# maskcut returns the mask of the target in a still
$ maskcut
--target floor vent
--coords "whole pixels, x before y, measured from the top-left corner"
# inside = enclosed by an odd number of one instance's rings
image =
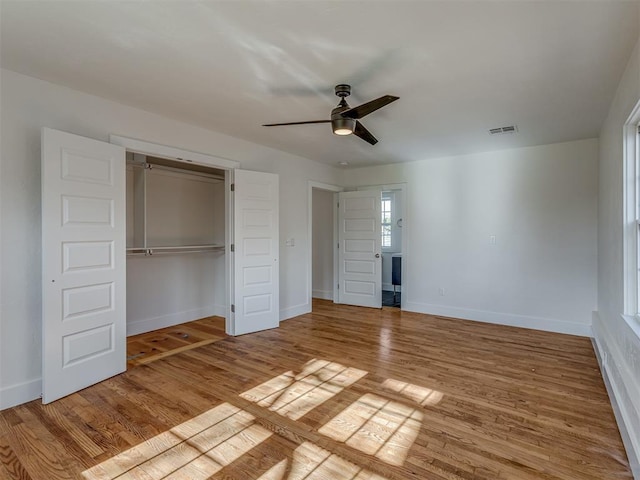
[[[489,129],[489,133],[492,135],[501,134],[511,133],[515,133],[519,130],[517,130],[517,126],[513,125],[509,126],[508,126],[493,128]]]

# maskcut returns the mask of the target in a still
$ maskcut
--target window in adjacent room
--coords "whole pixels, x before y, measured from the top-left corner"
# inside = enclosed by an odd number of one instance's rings
[[[387,251],[393,247],[392,225],[393,211],[393,198],[394,196],[392,192],[383,192],[382,197],[381,219],[382,239],[382,248]]]

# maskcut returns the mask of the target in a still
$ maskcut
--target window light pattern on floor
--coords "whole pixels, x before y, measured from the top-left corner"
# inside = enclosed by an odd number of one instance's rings
[[[241,394],[241,397],[294,420],[298,420],[313,409],[325,402],[366,375],[366,371],[344,366],[338,363],[314,359],[305,364],[301,372],[296,375],[290,371],[285,373]]]
[[[383,382],[382,386],[387,389],[400,394],[405,397],[423,406],[432,405],[436,405],[442,400],[443,396],[441,392],[412,384],[392,379],[388,379]]]
[[[238,462],[252,450],[270,439],[274,433],[258,423],[253,415],[227,401],[189,420],[83,472],[85,480],[139,479],[144,480],[204,480],[216,475],[229,465]],[[317,430],[329,441],[340,442],[364,454],[373,456],[390,465],[402,466],[421,428],[423,418],[422,407],[439,403],[442,393],[426,388],[388,378],[381,385],[380,394],[366,393],[344,408]],[[324,360],[313,359],[305,364],[299,374],[290,371],[275,377],[239,395],[244,399],[290,419],[298,420],[315,408],[323,404],[367,375],[365,371]],[[273,463],[266,471],[256,472],[256,480],[387,480],[383,477],[335,454],[301,438],[301,443],[283,459],[269,458]],[[388,391],[391,398],[385,396],[384,390]],[[267,443],[260,448],[269,448]]]
[[[386,478],[371,472],[309,442],[305,442],[295,449],[291,463],[286,459],[281,461],[255,480],[325,480],[330,479],[353,480],[387,480]]]
[[[391,465],[402,465],[419,432],[422,422],[423,416],[421,412],[402,403],[387,399],[374,394],[366,394],[350,405],[319,429],[319,433],[341,442],[362,452],[376,457]]]
[[[198,416],[148,440],[84,472],[83,478],[90,480],[139,479],[196,480],[208,478],[271,436],[273,433],[256,424],[253,416],[237,407],[224,403]]]

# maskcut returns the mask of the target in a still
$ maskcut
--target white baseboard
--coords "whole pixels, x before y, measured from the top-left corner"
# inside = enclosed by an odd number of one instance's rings
[[[42,382],[40,378],[30,381],[6,387],[0,389],[0,411],[9,408],[41,398],[42,386]]]
[[[212,305],[203,308],[180,312],[153,318],[131,321],[127,322],[127,336],[135,335],[188,322],[202,318],[212,316],[225,316],[225,309],[224,305]]]
[[[640,385],[633,382],[625,382],[624,378],[635,378],[626,369],[623,362],[616,360],[617,352],[612,351],[609,347],[610,343],[606,337],[606,333],[600,327],[600,322],[598,312],[593,312],[594,336],[592,341],[601,372],[613,409],[616,420],[627,455],[634,479],[640,480],[640,422],[633,406],[632,399],[640,399]]]
[[[581,323],[569,322],[561,320],[502,313],[445,306],[433,304],[426,304],[407,301],[403,306],[404,310],[420,313],[457,318],[468,320],[526,328],[589,337],[591,336],[591,323]]]
[[[286,308],[280,310],[280,321],[286,320],[294,317],[308,313],[312,311],[311,304],[309,303],[306,303],[295,306]]]
[[[329,300],[333,300],[333,291],[316,290],[312,290],[312,297],[315,298]]]

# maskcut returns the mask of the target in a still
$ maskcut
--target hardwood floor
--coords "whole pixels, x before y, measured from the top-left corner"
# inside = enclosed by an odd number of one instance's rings
[[[283,322],[278,329],[222,340],[143,365],[49,405],[34,402],[0,412],[0,479],[257,479],[264,480],[323,479],[438,479],[597,480],[632,478],[589,338],[578,337],[408,313],[392,308],[377,310],[332,305],[326,301],[314,301],[314,312]]]
[[[215,342],[226,337],[225,328],[225,318],[213,316],[204,318],[194,321],[133,336],[127,337],[127,367],[131,368],[135,366],[149,363],[168,356]]]

